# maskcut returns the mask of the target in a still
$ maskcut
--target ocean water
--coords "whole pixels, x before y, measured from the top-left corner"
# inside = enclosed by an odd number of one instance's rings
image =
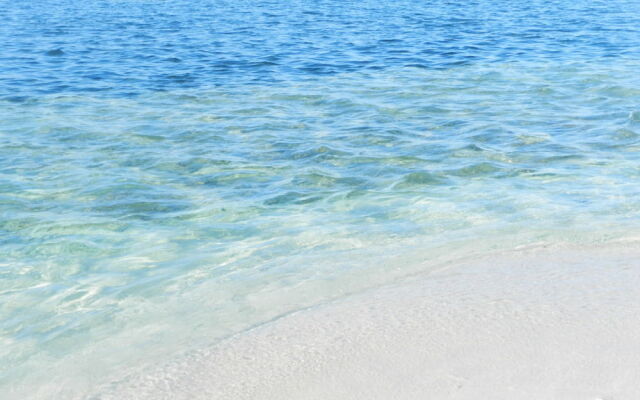
[[[333,1],[96,0],[0,1],[0,398],[100,398],[101,391],[142,370],[295,311],[413,274],[428,271],[458,257],[525,246],[567,242],[587,245],[637,237],[640,222],[640,2],[620,0]]]

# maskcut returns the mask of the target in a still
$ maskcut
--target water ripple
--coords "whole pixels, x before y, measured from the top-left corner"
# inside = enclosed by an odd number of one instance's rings
[[[580,238],[596,241],[634,231],[640,209],[640,146],[639,11],[637,2],[628,1],[422,2],[336,1],[134,1],[1,2],[0,119],[0,398],[3,390],[51,398],[45,382],[76,389],[72,376],[94,382],[121,370],[237,332],[286,312],[392,279],[448,254],[465,252],[462,242],[483,245]]]

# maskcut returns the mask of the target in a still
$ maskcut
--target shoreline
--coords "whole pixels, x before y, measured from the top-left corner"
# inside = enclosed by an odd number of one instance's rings
[[[400,282],[370,290],[333,302],[293,313],[229,339],[211,348],[190,354],[99,391],[96,397],[102,399],[220,398],[251,399],[413,399],[427,396],[431,399],[517,398],[600,399],[629,398],[640,391],[640,343],[636,340],[640,332],[640,257],[640,250],[635,242],[621,243],[595,248],[530,248],[501,255],[490,255],[465,260],[444,269],[410,277]]]

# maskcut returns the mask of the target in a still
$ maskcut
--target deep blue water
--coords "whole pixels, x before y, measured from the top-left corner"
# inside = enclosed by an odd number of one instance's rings
[[[533,243],[600,243],[637,235],[640,202],[640,3],[633,1],[233,1],[0,1],[0,398],[81,398],[146,366],[213,342],[289,312],[420,271],[457,256]]]
[[[291,1],[178,1],[54,1],[2,2],[0,33],[3,43],[0,93],[8,100],[37,99],[44,95],[69,94],[89,94],[95,96],[135,96],[151,91],[169,91],[189,88],[242,86],[252,84],[271,85],[319,79],[323,76],[357,72],[374,73],[396,67],[410,67],[441,70],[478,64],[533,61],[540,62],[597,62],[608,59],[635,59],[638,54],[638,3],[634,1],[497,1],[490,4],[486,1]]]

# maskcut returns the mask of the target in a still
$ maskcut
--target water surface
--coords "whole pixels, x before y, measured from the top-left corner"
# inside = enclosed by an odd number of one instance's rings
[[[429,268],[453,257],[533,243],[601,243],[637,234],[640,205],[640,6],[634,1],[270,1],[37,1],[0,3],[0,209],[0,391],[5,397],[80,398],[130,373],[290,312]]]

